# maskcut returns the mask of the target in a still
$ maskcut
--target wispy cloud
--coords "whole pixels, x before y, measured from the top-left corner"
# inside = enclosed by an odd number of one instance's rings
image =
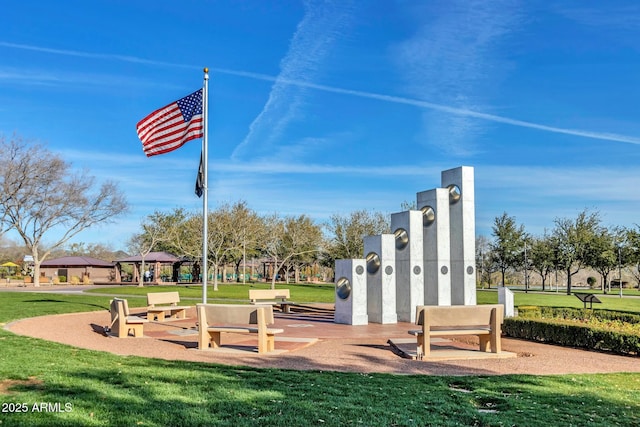
[[[0,67],[0,84],[55,87],[62,86],[70,88],[83,87],[94,87],[99,86],[104,87],[125,86],[130,87],[155,86],[161,85],[148,79],[133,78],[129,76],[108,74],[107,73],[75,72],[47,69],[35,69],[27,70],[8,67]],[[174,87],[170,85],[162,84],[163,87]]]
[[[163,66],[178,68],[193,68],[193,66],[182,64],[159,61],[146,59],[132,56],[115,54],[95,53],[91,52],[63,49],[58,49],[46,47],[0,41],[0,47],[32,51],[56,55],[68,56],[92,59],[97,59],[124,62],[135,63],[144,65]]]
[[[261,73],[223,68],[213,68],[209,71],[241,77],[265,81],[276,82],[281,85],[287,85],[327,92],[375,100],[379,101],[413,106],[417,108],[436,111],[455,116],[471,118],[489,122],[505,124],[513,126],[533,129],[546,132],[555,133],[600,140],[633,144],[640,144],[640,137],[607,132],[596,132],[587,130],[558,127],[487,113],[453,105],[428,101],[423,99],[383,94],[324,85],[282,76],[277,77]],[[125,61],[158,66],[176,67],[194,69],[202,69],[194,65],[176,64],[142,59],[128,56],[82,52],[43,48],[32,46],[8,43],[0,41],[0,46],[38,51],[44,51],[61,55],[72,55],[103,59]]]
[[[394,48],[397,63],[406,81],[407,91],[423,99],[428,99],[465,111],[486,110],[490,100],[489,93],[497,87],[506,67],[499,48],[505,38],[517,27],[520,20],[517,8],[517,2],[485,0],[455,0],[446,3],[446,7],[440,7],[440,3],[423,3],[411,12],[424,18],[414,35]],[[416,138],[449,153],[465,155],[472,151],[475,138],[484,132],[488,120],[478,121],[481,117],[471,114],[454,114],[442,108],[431,108],[424,113],[422,134]]]
[[[640,27],[640,5],[633,2],[629,4],[619,5],[607,5],[606,10],[604,14],[601,6],[593,7],[584,6],[580,3],[571,7],[557,7],[553,8],[557,13],[567,18],[588,26],[599,28],[604,27],[613,29],[636,30]]]
[[[331,46],[342,34],[349,20],[350,2],[340,1],[308,1],[305,5],[306,11],[293,36],[287,53],[280,63],[281,71],[271,89],[269,97],[262,110],[250,125],[248,133],[244,139],[234,150],[231,157],[235,159],[250,152],[253,155],[272,154],[274,143],[280,145],[284,141],[279,141],[290,122],[298,119],[304,106],[307,87],[288,84],[290,80],[314,81],[323,68],[325,59],[329,54]]]

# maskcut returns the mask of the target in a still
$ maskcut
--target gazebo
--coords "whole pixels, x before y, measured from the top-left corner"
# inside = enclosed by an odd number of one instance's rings
[[[156,283],[161,282],[160,272],[162,265],[170,265],[172,268],[171,282],[178,282],[179,268],[183,261],[174,255],[166,252],[149,252],[144,258],[145,268],[149,267],[149,271],[151,274],[151,281]],[[142,255],[136,255],[116,260],[115,269],[115,273],[116,281],[121,282],[122,274],[121,264],[133,264],[133,273],[132,282],[138,282],[140,279],[140,274],[145,274],[141,271],[143,259]]]
[[[114,280],[114,263],[90,257],[82,256],[67,256],[59,258],[46,260],[41,263],[40,268],[40,275],[43,277],[65,277],[68,282],[72,277],[76,277],[82,282],[85,277],[93,282],[109,282]]]

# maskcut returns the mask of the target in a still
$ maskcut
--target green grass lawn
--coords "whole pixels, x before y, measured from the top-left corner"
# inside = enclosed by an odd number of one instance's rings
[[[640,374],[534,376],[524,375],[451,377],[276,370],[117,356],[19,336],[0,329],[0,426],[113,426],[211,426],[298,425],[346,426],[472,426],[635,426],[640,425]],[[0,323],[36,315],[108,309],[109,296],[1,292]],[[495,292],[478,292],[478,302],[494,302]],[[525,304],[547,301],[539,299],[556,296],[527,294]],[[125,287],[119,287],[112,291],[121,294]],[[44,407],[55,412],[36,411]],[[143,305],[143,298],[134,298]],[[333,290],[326,291],[332,299]],[[517,304],[522,295],[516,294]]]
[[[91,293],[146,297],[147,293],[156,292],[178,291],[181,299],[192,299],[202,301],[202,285],[155,285],[141,287],[133,286],[102,287],[87,291]],[[277,284],[275,289],[290,289],[291,300],[298,303],[308,303],[312,302],[325,303],[334,303],[334,284]],[[232,284],[218,284],[218,290],[214,291],[210,283],[207,289],[207,302],[212,303],[223,301],[236,302],[248,302],[248,289],[270,289],[270,284],[262,283]]]

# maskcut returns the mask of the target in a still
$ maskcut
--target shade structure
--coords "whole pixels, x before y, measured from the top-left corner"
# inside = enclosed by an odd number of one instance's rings
[[[0,267],[19,267],[19,265],[15,263],[9,261],[2,264],[0,264]]]

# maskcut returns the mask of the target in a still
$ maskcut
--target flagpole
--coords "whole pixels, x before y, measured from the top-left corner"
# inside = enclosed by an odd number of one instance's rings
[[[208,72],[208,68],[204,67],[203,98],[203,132],[202,147],[203,169],[203,233],[202,256],[202,268],[203,286],[202,291],[203,303],[207,304],[207,291],[208,273],[207,269],[208,239],[208,83],[209,77]]]

